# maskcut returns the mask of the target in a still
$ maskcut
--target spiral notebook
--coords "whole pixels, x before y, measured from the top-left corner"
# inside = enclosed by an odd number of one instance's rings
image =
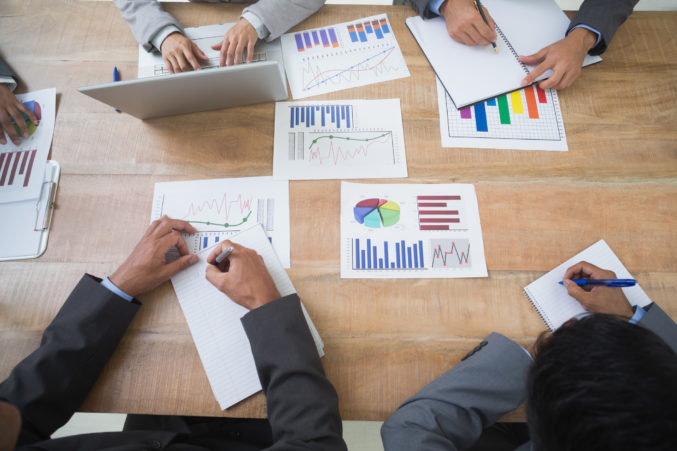
[[[604,240],[601,240],[571,258],[543,276],[525,287],[524,292],[534,306],[541,317],[551,330],[555,330],[568,320],[585,312],[585,310],[580,303],[568,295],[567,289],[559,283],[562,279],[567,269],[580,261],[586,261],[604,269],[610,270],[616,273],[617,278],[632,278],[632,276]],[[636,285],[632,287],[621,288],[631,305],[644,307],[652,302],[640,286]]]
[[[520,89],[522,79],[534,68],[518,61],[519,55],[530,55],[563,38],[570,23],[568,18],[553,0],[482,0],[496,24],[498,54],[493,50],[492,46],[466,46],[455,41],[449,36],[444,19],[440,17],[425,20],[417,16],[406,19],[406,23],[457,108],[461,108],[505,93]],[[601,61],[600,57],[587,55],[583,63],[583,67]],[[547,71],[538,80],[549,77],[551,72]]]

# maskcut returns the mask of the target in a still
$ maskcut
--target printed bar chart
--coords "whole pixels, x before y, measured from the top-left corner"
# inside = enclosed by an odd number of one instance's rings
[[[294,35],[294,39],[296,43],[297,51],[300,52],[317,47],[323,48],[328,47],[338,48],[340,46],[336,32],[334,28],[327,28],[325,29],[321,29],[296,33]]]
[[[417,201],[419,229],[423,231],[430,231],[449,230],[452,225],[458,226],[461,222],[458,207],[454,207],[452,203],[461,201],[461,196],[455,195],[437,195],[433,196],[417,196]]]
[[[301,106],[290,106],[290,129],[301,126],[308,127],[323,126],[321,127],[333,126],[338,129],[350,129],[353,125],[353,109],[352,105],[305,105]]]
[[[398,240],[393,243],[387,240],[381,240],[363,239],[355,238],[353,241],[353,270],[372,270],[376,269],[385,270],[402,270],[425,269],[422,240],[409,244],[404,240]]]
[[[352,43],[363,42],[368,42],[370,38],[375,37],[376,40],[384,39],[385,35],[386,34],[390,33],[389,27],[385,19],[378,20],[374,20],[355,24],[348,24],[347,29]]]
[[[28,187],[37,150],[27,150],[25,151],[20,151],[0,153],[0,186],[19,186]]]

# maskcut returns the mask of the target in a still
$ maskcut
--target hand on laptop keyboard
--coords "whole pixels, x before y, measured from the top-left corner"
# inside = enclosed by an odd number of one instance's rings
[[[252,62],[254,54],[254,49],[258,37],[255,29],[247,20],[242,18],[231,28],[226,33],[222,42],[212,45],[212,49],[220,51],[220,66],[229,65],[240,64],[240,62]],[[239,61],[236,56],[242,55],[246,51],[246,57]]]

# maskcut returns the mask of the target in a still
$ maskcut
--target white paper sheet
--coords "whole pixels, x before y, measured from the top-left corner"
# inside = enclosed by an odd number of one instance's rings
[[[520,88],[520,82],[533,67],[523,65],[516,59],[520,55],[529,55],[565,37],[566,30],[570,21],[553,0],[487,0],[482,2],[496,23],[498,38],[496,42],[498,53],[490,46],[467,46],[453,40],[449,35],[443,18],[438,17],[426,21],[417,16],[406,19],[407,25],[418,42],[433,68],[458,108],[506,93]],[[582,66],[601,61],[600,57],[587,56]],[[547,78],[550,74],[549,70],[538,79]]]
[[[361,100],[298,102],[277,102],[275,110],[275,131],[273,177],[281,179],[327,179],[407,177],[407,172],[400,104],[399,99]]]
[[[155,187],[151,221],[165,215],[190,222],[200,232],[192,235],[184,235],[191,252],[197,252],[233,235],[247,228],[256,222],[263,226],[280,260],[285,268],[290,267],[289,191],[288,181],[277,181],[269,177],[249,177],[155,183]]]
[[[236,23],[226,23],[194,27],[184,28],[186,37],[195,43],[205,54],[210,60],[206,62],[201,62],[202,68],[218,67],[220,62],[220,51],[211,49],[211,46],[222,41],[227,30],[231,28]],[[154,76],[165,75],[169,73],[163,62],[160,52],[148,52],[139,45],[138,62],[138,78],[152,77]],[[258,42],[255,48],[253,62],[271,60],[282,61],[282,56],[281,52],[277,46],[270,46],[263,42]]]
[[[342,182],[341,189],[341,278],[445,278],[486,277],[487,273],[479,214],[474,186],[469,184],[361,184]]]
[[[386,14],[382,14],[325,27],[285,34],[281,38],[284,65],[294,99],[298,99],[380,82],[406,77],[410,75]]]
[[[221,408],[225,409],[262,389],[260,384],[249,342],[240,320],[249,310],[232,301],[205,279],[206,257],[212,252],[209,248],[197,253],[201,261],[172,277],[172,283],[185,316],[212,389]],[[281,295],[285,296],[296,292],[291,281],[282,267],[261,226],[257,225],[229,238],[234,242],[255,250],[262,257],[267,268]],[[304,308],[304,313],[317,347],[320,357],[323,353],[324,345]]]
[[[23,139],[18,146],[13,144],[6,134],[7,143],[0,146],[0,203],[21,201],[31,199],[37,199],[40,195],[46,163],[51,145],[55,122],[56,88],[50,88],[28,93],[16,95],[17,99],[28,106],[38,116],[39,122],[38,126],[29,125],[29,138]]]
[[[514,94],[510,93],[457,110],[441,82],[437,79],[438,104],[439,110],[441,139],[442,147],[511,149],[526,150],[568,151],[566,135],[557,93],[555,89],[541,90],[535,86],[529,86],[518,91]],[[530,102],[526,96],[531,96]]]
[[[603,239],[566,261],[524,288],[525,292],[545,322],[551,330],[555,330],[568,320],[586,312],[578,301],[568,295],[567,288],[559,284],[568,268],[581,261],[586,261],[604,269],[610,270],[616,273],[617,278],[633,278],[629,272]],[[621,288],[631,305],[646,306],[652,302],[640,286],[636,285],[632,287]]]

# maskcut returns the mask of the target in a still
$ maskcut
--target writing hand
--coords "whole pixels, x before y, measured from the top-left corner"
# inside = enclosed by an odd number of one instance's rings
[[[446,25],[449,36],[456,41],[469,46],[476,45],[489,45],[496,40],[495,24],[485,7],[482,7],[487,18],[489,25],[485,23],[478,11],[473,0],[446,0],[440,7],[440,13],[445,20]]]
[[[196,229],[187,222],[163,216],[161,219],[153,221],[124,263],[110,276],[110,280],[121,290],[131,296],[135,297],[156,287],[168,280],[175,274],[197,262],[199,257],[189,253],[188,248],[180,232],[197,233]],[[176,260],[170,263],[166,263],[165,258],[166,253],[173,247],[177,248],[181,256]]]
[[[206,273],[206,279],[236,303],[248,309],[254,309],[279,298],[280,294],[267,270],[262,258],[253,250],[226,240],[220,243],[210,254],[207,259],[208,263]],[[230,262],[228,272],[221,272],[219,268],[211,264],[221,252],[231,246],[235,249],[228,258]]]
[[[0,144],[6,144],[5,132],[9,136],[10,140],[16,145],[21,144],[21,139],[16,130],[14,123],[19,129],[23,138],[29,138],[28,130],[25,118],[21,115],[22,111],[36,127],[40,123],[35,116],[24,104],[19,101],[4,83],[0,83]]]
[[[632,308],[621,288],[615,288],[603,286],[588,286],[580,287],[570,279],[617,279],[616,274],[612,271],[605,270],[587,262],[582,261],[567,269],[563,278],[563,284],[567,288],[569,295],[579,301],[586,310],[597,313],[615,314],[630,319],[634,313]]]
[[[594,45],[596,41],[596,35],[587,29],[577,28],[570,32],[567,37],[542,49],[533,55],[519,57],[520,61],[527,65],[536,66],[521,82],[522,87],[532,83],[541,75],[549,69],[553,71],[549,78],[539,82],[539,87],[543,89],[563,89],[572,85],[581,72],[583,61],[587,53]]]
[[[191,70],[200,70],[201,68],[198,58],[203,61],[208,61],[208,58],[198,46],[179,32],[173,32],[164,39],[161,45],[162,58],[170,73],[177,73]]]
[[[242,18],[225,33],[223,41],[211,46],[212,49],[220,51],[220,66],[229,65],[240,64],[243,52],[247,50],[246,62],[249,63],[253,61],[254,49],[258,36],[253,26],[245,19]]]

